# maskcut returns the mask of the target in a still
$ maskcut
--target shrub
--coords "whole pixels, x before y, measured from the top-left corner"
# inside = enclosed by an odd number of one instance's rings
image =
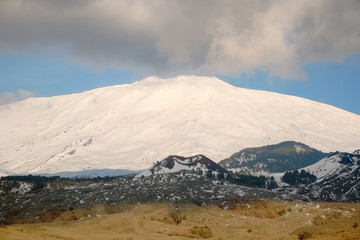
[[[340,212],[336,211],[327,212],[325,216],[321,216],[319,215],[314,218],[313,223],[316,225],[326,224],[329,223],[334,222],[338,219],[341,219],[343,216],[344,215]]]
[[[285,214],[286,210],[284,209],[283,209],[278,213],[281,217],[282,216]]]
[[[40,217],[40,219],[44,222],[53,222],[55,218],[57,218],[61,213],[59,208],[54,206],[55,207],[51,207],[46,210],[46,212],[42,213]]]
[[[190,228],[190,233],[196,237],[197,236],[201,237],[202,238],[209,238],[213,237],[213,236],[212,232],[210,228],[206,226],[202,227],[201,227],[196,226],[191,229]]]
[[[271,209],[270,209],[268,210],[267,210],[266,214],[266,218],[272,219],[276,219],[278,216],[278,214],[276,213],[277,212]]]
[[[303,231],[305,232],[298,234],[298,239],[300,240],[304,240],[309,238],[313,235],[309,232],[307,231]]]
[[[186,216],[182,214],[174,213],[173,214],[172,212],[171,217],[176,225],[180,224],[183,220],[186,220]]]
[[[15,224],[20,223],[22,223],[21,208],[17,206],[13,206],[15,207],[10,207],[6,209],[5,208],[4,223],[7,225]]]

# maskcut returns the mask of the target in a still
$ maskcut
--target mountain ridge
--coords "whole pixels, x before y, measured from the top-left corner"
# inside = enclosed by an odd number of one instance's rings
[[[245,148],[240,151],[235,153],[228,158],[220,161],[219,165],[229,170],[245,174],[260,175],[269,175],[282,172],[290,171],[309,166],[313,164],[327,156],[332,155],[329,153],[324,153],[299,142],[291,141],[287,141],[276,144],[259,147]]]

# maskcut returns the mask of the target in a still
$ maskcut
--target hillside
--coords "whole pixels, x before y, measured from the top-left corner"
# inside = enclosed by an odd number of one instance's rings
[[[234,172],[259,175],[263,174],[268,175],[275,173],[295,170],[301,168],[306,167],[315,163],[321,159],[329,155],[301,143],[291,141],[287,141],[278,144],[252,148],[246,148],[219,162],[219,165]]]
[[[303,143],[325,152],[332,151],[351,151],[358,148],[358,139],[360,139],[360,116],[331,106],[297,97],[262,91],[237,88],[213,77],[180,76],[172,79],[162,79],[151,77],[134,83],[97,89],[82,93],[45,98],[32,98],[12,104],[0,106],[0,175],[55,173],[64,172],[98,171],[102,169],[115,170],[125,169],[130,170],[140,170],[148,168],[157,161],[171,155],[191,156],[202,153],[217,162],[229,156],[240,149],[256,146],[262,146],[290,140]]]
[[[351,153],[337,153],[325,158],[314,164],[303,169],[317,176],[317,181],[307,186],[302,186],[298,192],[301,194],[305,193],[310,194],[311,199],[321,199],[327,201],[349,201],[358,202],[360,199],[360,155],[358,151]]]
[[[187,171],[191,171],[201,174],[199,175],[204,175],[211,171],[214,175],[222,174],[223,176],[229,172],[208,158],[202,155],[198,155],[190,157],[174,156],[170,156],[155,164],[154,166],[139,173],[136,177],[142,177],[142,176],[146,177],[155,174],[173,173],[185,170]]]

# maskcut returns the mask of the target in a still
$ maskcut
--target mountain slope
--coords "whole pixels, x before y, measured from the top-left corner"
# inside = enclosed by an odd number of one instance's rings
[[[328,154],[319,151],[301,143],[291,141],[288,141],[277,144],[253,148],[246,148],[219,162],[219,165],[227,169],[235,172],[239,172],[247,174],[255,174],[255,175],[276,173],[295,170],[301,168],[311,165],[328,155]]]
[[[307,186],[301,186],[298,192],[301,194],[305,193],[310,194],[312,199],[318,199],[328,201],[347,201],[360,202],[360,155],[358,151],[356,151],[352,154],[348,153],[337,153],[331,156],[327,157],[312,165],[305,168],[304,169],[317,177],[317,181]]]
[[[182,76],[170,79],[162,79],[151,77],[135,83],[98,89],[82,93],[46,98],[34,98],[0,107],[0,175],[29,173],[33,174],[75,171],[86,171],[96,169],[123,169],[136,170],[148,168],[152,163],[169,155],[181,155],[189,156],[201,153],[216,161],[220,160],[243,148],[277,143],[288,140],[302,142],[323,151],[349,151],[357,148],[360,137],[360,116],[331,106],[300,98],[275,93],[245,89],[234,87],[214,77]]]
[[[350,167],[356,167],[360,166],[360,154],[355,151],[353,154],[347,153],[342,152],[333,154],[330,156],[322,159],[316,163],[310,166],[303,168],[304,170],[309,172],[316,176],[318,180],[316,181],[318,182],[335,174],[339,174],[342,170],[347,168]]]
[[[208,158],[202,155],[197,155],[190,157],[174,156],[170,156],[164,159],[156,164],[152,167],[138,174],[137,177],[145,176],[143,177],[149,176],[155,174],[172,173],[182,171],[180,170],[194,171],[198,173],[201,172],[204,176],[209,170],[215,174],[221,174],[228,173],[228,171],[217,164]]]

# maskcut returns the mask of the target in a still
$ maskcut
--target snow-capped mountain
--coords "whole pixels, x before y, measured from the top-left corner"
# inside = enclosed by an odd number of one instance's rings
[[[170,156],[157,163],[152,167],[139,173],[136,177],[140,177],[142,176],[146,177],[155,174],[173,173],[178,172],[183,170],[192,171],[199,173],[203,175],[207,174],[210,171],[215,175],[228,173],[229,172],[208,158],[202,155],[197,155],[189,157],[175,156]]]
[[[234,87],[214,77],[181,76],[176,78],[162,79],[151,77],[134,83],[97,89],[83,93],[44,98],[32,98],[0,107],[0,175],[19,174],[30,174],[84,171],[99,169],[120,169],[137,170],[149,168],[153,163],[170,155],[189,156],[199,154],[204,154],[216,162],[229,156],[240,149],[248,147],[268,145],[290,140],[304,143],[322,151],[349,151],[357,148],[360,137],[360,116],[331,106],[297,97],[262,91],[245,89]]]
[[[219,162],[219,165],[230,171],[253,175],[270,175],[281,172],[290,171],[305,167],[315,163],[329,154],[319,151],[304,144],[292,141],[287,141],[277,144],[264,146],[262,147],[246,148]]]

